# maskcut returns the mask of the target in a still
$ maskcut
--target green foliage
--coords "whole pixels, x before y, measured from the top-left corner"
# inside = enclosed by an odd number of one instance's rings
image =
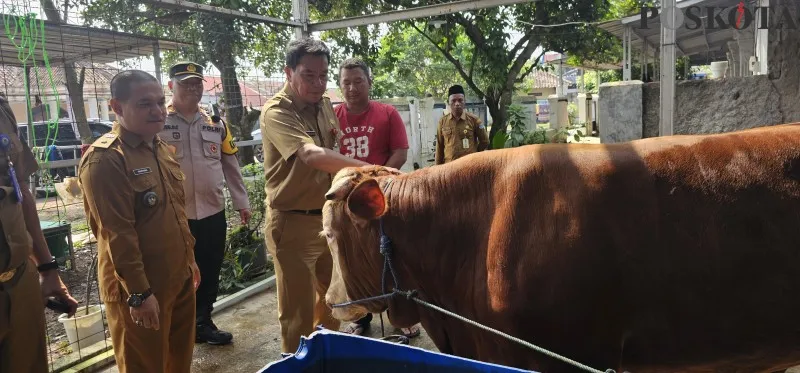
[[[248,194],[252,216],[249,224],[235,227],[232,230],[230,222],[226,243],[225,253],[220,274],[220,283],[219,288],[221,293],[231,293],[247,287],[252,278],[273,269],[272,263],[266,260],[266,251],[264,238],[261,233],[266,211],[266,202],[265,181],[263,173],[263,165],[257,164],[248,164],[242,168],[242,172],[245,177],[245,183]],[[238,212],[234,210],[229,200],[226,204],[226,213],[228,217],[238,216]]]
[[[496,134],[492,140],[492,149],[502,149],[506,147],[506,143],[507,135],[506,130],[499,130]]]
[[[546,129],[538,129],[531,131],[527,131],[526,134],[524,143],[525,145],[534,144],[545,144],[550,142],[548,138]]]
[[[592,62],[597,63],[617,63],[621,62],[622,50],[622,44],[620,39],[595,25],[586,26],[586,43],[579,48],[575,48],[568,52],[569,56],[566,63],[575,66],[581,66]],[[607,21],[625,17],[639,13],[643,6],[653,6],[654,0],[610,0],[607,10],[600,18],[601,21]]]
[[[227,239],[226,248],[220,273],[219,291],[224,294],[236,292],[249,286],[248,282],[257,276],[273,269],[271,262],[259,260],[261,258],[265,258],[265,248],[264,239],[257,231],[247,226],[239,226],[228,234]]]
[[[436,98],[441,99],[445,98],[448,87],[454,84],[464,84],[454,66],[430,43],[419,33],[411,28],[406,28],[398,32],[389,33],[381,41],[381,47],[375,62],[372,66],[374,81],[372,93],[375,98],[403,97],[407,96],[420,97],[425,97],[429,94]],[[468,48],[469,41],[462,37],[459,42],[461,50]],[[477,93],[468,91],[468,96],[477,97]]]
[[[548,129],[538,128],[529,132],[526,128],[525,121],[527,117],[524,113],[522,105],[512,104],[508,108],[508,127],[510,127],[507,134],[503,130],[503,141],[494,143],[495,149],[504,148],[510,148],[534,144],[559,143],[566,143],[572,129],[583,128],[586,126],[580,125],[573,126],[569,128],[563,128],[553,131]],[[572,135],[575,142],[580,141],[583,135],[582,130],[578,130]],[[496,139],[501,136],[495,136]]]
[[[511,128],[506,137],[504,147],[516,147],[525,143],[526,132],[526,127],[524,121],[526,117],[523,112],[522,106],[515,104],[513,104],[508,107],[508,126]]]
[[[258,163],[251,163],[246,165],[241,168],[242,175],[245,177],[256,176],[260,174],[260,176],[263,176],[263,165],[262,165]],[[262,204],[263,206],[263,201]]]
[[[584,72],[584,88],[586,92],[594,93],[598,93],[598,87],[596,83],[598,74],[600,76],[600,80],[601,84],[609,82],[618,81],[622,79],[621,70],[606,70],[600,71],[590,70]]]

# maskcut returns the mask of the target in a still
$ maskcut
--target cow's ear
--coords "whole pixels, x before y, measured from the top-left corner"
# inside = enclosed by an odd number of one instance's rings
[[[387,209],[385,196],[380,188],[378,182],[374,179],[367,179],[356,186],[348,197],[347,204],[349,211],[358,217],[367,220],[372,220],[383,216]]]

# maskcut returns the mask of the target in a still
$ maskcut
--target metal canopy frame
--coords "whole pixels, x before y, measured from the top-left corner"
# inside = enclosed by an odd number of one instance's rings
[[[647,62],[649,51],[653,51],[655,61],[656,56],[660,57],[658,72],[660,76],[660,116],[659,135],[664,136],[673,135],[674,117],[675,74],[674,68],[661,68],[665,66],[675,66],[677,56],[687,56],[691,64],[699,65],[728,60],[729,42],[735,40],[734,31],[729,28],[708,30],[702,25],[695,29],[688,29],[685,23],[678,28],[665,27],[662,21],[666,10],[679,9],[682,15],[685,9],[692,6],[713,7],[726,19],[729,12],[736,10],[740,0],[662,0],[658,18],[648,19],[647,28],[642,27],[640,14],[600,23],[599,27],[613,34],[623,40],[623,63],[625,80],[630,80],[631,56],[631,49],[637,49]],[[671,24],[678,24],[678,12],[671,11],[665,14],[672,17]],[[708,16],[703,12],[699,17],[705,25]]]
[[[468,11],[500,6],[539,1],[542,0],[464,0],[457,1],[385,12],[376,14],[350,17],[339,20],[327,21],[308,24],[309,31],[313,32],[383,23],[450,14],[463,11]]]
[[[174,50],[191,44],[181,42],[95,28],[64,24],[40,20],[44,25],[44,44],[35,48],[30,58],[37,61],[44,61],[44,50],[51,65],[60,65],[66,63],[81,61],[90,61],[94,63],[111,63],[125,59],[153,55],[157,55],[159,50]],[[18,57],[19,50],[6,38],[0,41],[0,63],[7,65],[24,66]],[[0,29],[4,29],[6,21],[15,22],[21,17],[9,15],[0,15]],[[15,25],[8,25],[13,29]]]
[[[314,32],[368,25],[450,14],[463,11],[475,10],[500,6],[534,2],[544,0],[462,0],[373,14],[350,17],[329,21],[309,23],[308,0],[292,0],[292,10],[294,20],[285,20],[253,13],[242,12],[219,7],[205,5],[185,0],[142,0],[146,3],[161,5],[170,8],[213,13],[222,16],[258,21],[271,24],[294,27],[296,37]]]
[[[704,26],[691,30],[685,27],[681,27],[675,30],[675,47],[677,56],[689,56],[692,64],[706,64],[727,59],[727,42],[733,39],[731,29],[706,30]],[[630,40],[630,48],[641,52],[647,49],[652,51],[662,44],[662,28],[661,17],[648,20],[646,29],[641,27],[641,15],[635,15],[602,23],[597,26],[624,40],[627,28],[635,37]],[[739,2],[738,0],[686,0],[674,2],[676,8],[683,10],[691,6],[726,8],[722,12],[723,18],[727,18],[727,12],[735,9]],[[701,14],[701,19],[705,22],[705,14]],[[667,4],[662,2],[662,7],[668,8]],[[663,14],[662,8],[659,14]]]
[[[156,68],[160,71],[160,49],[174,50],[191,44],[150,37],[89,27],[65,24],[43,20],[36,20],[42,24],[35,32],[39,33],[43,31],[44,42],[36,41],[42,44],[28,50],[32,52],[23,63],[19,58],[19,50],[9,38],[13,39],[11,35],[0,40],[0,64],[11,66],[23,67],[28,96],[30,96],[30,70],[33,66],[32,60],[42,64],[46,59],[52,67],[80,61],[85,61],[97,64],[107,64],[131,58],[153,55]],[[23,21],[21,16],[0,13],[0,29],[5,29],[7,21],[10,29],[14,29],[17,21]],[[31,175],[30,186],[35,196],[36,190],[36,179]],[[33,133],[32,119],[29,115],[27,123],[28,133]],[[33,148],[33,136],[28,136],[28,145]],[[161,74],[156,74],[156,78],[161,82]],[[30,112],[30,101],[27,100],[28,112]]]

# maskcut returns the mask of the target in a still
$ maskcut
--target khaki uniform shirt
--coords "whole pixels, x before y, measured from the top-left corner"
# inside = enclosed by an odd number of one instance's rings
[[[324,96],[317,105],[308,105],[295,98],[295,93],[287,83],[283,89],[264,105],[260,119],[263,147],[267,201],[270,207],[281,211],[298,210],[314,210],[323,208],[325,200],[324,195],[330,187],[332,176],[325,172],[316,170],[296,158],[295,153],[306,144],[313,144],[333,150],[336,144],[336,133],[338,129],[338,120],[328,97]]]
[[[454,113],[448,113],[439,119],[437,131],[437,141],[435,161],[436,164],[441,164],[452,161],[466,155],[484,150],[488,148],[489,141],[487,132],[480,118],[464,110],[460,117],[455,117]]]
[[[82,158],[79,170],[79,177],[84,197],[84,206],[89,225],[98,242],[98,279],[102,301],[124,301],[129,293],[141,293],[150,288],[157,294],[175,284],[182,284],[191,273],[190,264],[194,262],[194,249],[195,240],[190,231],[184,209],[185,199],[183,184],[185,178],[178,162],[172,158],[166,142],[157,137],[152,144],[147,144],[138,136],[115,124],[114,129],[97,140],[87,151]]]
[[[10,148],[6,151],[0,148],[0,186],[5,192],[5,197],[0,200],[0,226],[2,230],[2,238],[0,238],[0,274],[9,270],[15,269],[27,261],[32,252],[32,240],[27,230],[23,214],[22,204],[17,201],[9,173],[9,165],[8,160],[12,161],[18,182],[24,187],[28,184],[29,177],[39,168],[34,156],[27,144],[19,139],[16,119],[6,99],[0,96],[0,133],[8,137],[10,141]]]
[[[179,163],[186,177],[184,188],[186,195],[186,214],[188,219],[199,220],[223,211],[225,207],[223,188],[227,182],[234,210],[249,209],[249,200],[236,155],[238,150],[233,141],[229,131],[222,122],[213,122],[208,114],[200,108],[193,118],[185,118],[170,105],[167,105],[168,113],[164,129],[158,136],[168,143],[174,152],[173,156]]]

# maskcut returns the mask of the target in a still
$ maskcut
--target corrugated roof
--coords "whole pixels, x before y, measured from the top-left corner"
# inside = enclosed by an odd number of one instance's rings
[[[525,80],[533,80],[533,89],[550,88],[554,88],[558,86],[558,76],[552,73],[545,71],[538,70],[534,70]],[[565,85],[568,84],[565,80]]]
[[[85,61],[74,62],[79,73],[81,68],[85,68],[84,87],[84,94],[85,98],[94,97],[110,98],[110,79],[120,70],[104,64],[95,64]],[[51,66],[52,76],[45,66],[30,67],[30,96],[38,95],[44,97],[53,95],[54,88],[61,97],[67,94],[65,72],[63,67]],[[24,97],[26,93],[24,69],[18,66],[0,64],[0,88],[12,101],[16,98]]]

